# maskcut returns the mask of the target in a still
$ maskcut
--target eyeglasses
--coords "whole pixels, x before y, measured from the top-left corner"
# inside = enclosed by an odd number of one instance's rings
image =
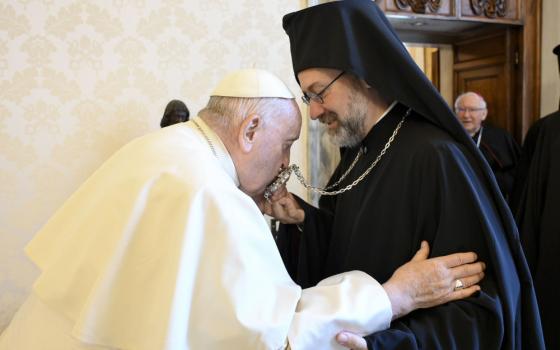
[[[320,104],[324,103],[323,95],[329,87],[345,73],[345,71],[343,71],[338,75],[327,85],[321,91],[317,93],[309,92],[303,92],[303,96],[301,97],[303,101],[306,105],[309,105],[312,100]]]
[[[487,108],[468,108],[458,107],[454,110],[458,113],[464,113],[468,112],[472,113],[475,112],[479,112],[484,110]]]

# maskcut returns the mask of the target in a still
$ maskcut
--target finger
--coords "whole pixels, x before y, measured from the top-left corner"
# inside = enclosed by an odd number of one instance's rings
[[[292,199],[287,196],[283,196],[285,197],[280,198],[275,202],[273,202],[283,206],[288,206],[292,205]]]
[[[457,290],[450,293],[448,297],[447,302],[454,301],[466,298],[471,296],[475,293],[481,290],[479,285],[474,285],[467,288]]]
[[[364,338],[349,332],[343,332],[337,333],[336,340],[340,345],[345,347],[349,349],[358,350],[367,350],[367,344]]]
[[[461,265],[475,262],[477,260],[477,256],[476,253],[472,252],[469,252],[465,253],[457,253],[441,257],[436,258],[436,260],[441,260],[444,264],[445,266],[449,267],[453,267]]]
[[[272,211],[272,207],[271,205],[267,200],[264,204],[264,213],[270,216],[273,216],[272,213],[273,215]]]
[[[304,212],[302,209],[298,209],[294,207],[289,207],[291,208],[287,208],[288,214],[290,217],[296,220],[299,219],[304,216]]]
[[[477,275],[485,270],[485,264],[482,262],[478,262],[476,263],[463,265],[452,268],[451,271],[453,278],[456,279],[462,278],[473,275]]]
[[[281,221],[286,220],[288,217],[286,212],[284,206],[279,203],[276,202],[271,204],[271,210],[273,214],[272,216],[277,219]]]
[[[469,287],[479,283],[484,277],[485,274],[482,271],[481,273],[474,275],[466,277],[464,277],[460,279],[464,286],[465,287]]]
[[[286,196],[288,192],[286,186],[284,185],[282,185],[279,189],[272,194],[271,199],[272,201],[277,200]]]
[[[423,241],[422,240],[420,249],[419,249],[411,260],[412,261],[418,261],[425,260],[428,258],[430,249],[429,248],[429,243],[428,245],[427,241]]]
[[[277,203],[282,206],[285,211],[289,213],[297,210],[301,208],[292,196],[287,196],[282,198],[281,198]]]

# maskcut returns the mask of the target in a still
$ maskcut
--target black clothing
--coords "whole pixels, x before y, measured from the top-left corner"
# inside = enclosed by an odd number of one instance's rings
[[[500,189],[505,199],[508,200],[514,184],[516,167],[520,154],[520,147],[511,135],[503,129],[493,127],[489,125],[485,125],[472,138],[475,144],[479,144],[479,149],[490,166],[495,176]],[[480,144],[478,142],[480,135]]]
[[[400,116],[410,107],[414,110],[385,156],[357,188],[333,198],[323,198],[321,211],[307,205],[303,235],[289,227],[290,235],[280,235],[279,245],[287,266],[298,283],[308,286],[331,274],[356,269],[364,270],[383,283],[396,268],[411,259],[423,238],[431,242],[432,256],[473,249],[488,265],[482,293],[478,296],[430,309],[417,311],[393,323],[391,328],[365,337],[370,347],[385,349],[451,349],[455,348],[476,349],[543,349],[543,343],[538,311],[532,283],[513,219],[488,165],[451,110],[409,55],[379,8],[371,0],[345,0],[314,6],[285,16],[283,23],[290,40],[295,74],[307,68],[331,68],[353,73],[378,90],[388,100],[402,103],[373,128],[363,142],[369,150],[356,166],[348,180],[352,181],[368,167],[390,135]],[[331,183],[346,170],[358,150],[348,148]]]
[[[179,123],[188,121],[190,113],[185,103],[179,100],[171,100],[167,105],[164,111],[164,114],[160,122],[161,128],[165,127]]]
[[[496,209],[491,204],[491,195],[482,182],[481,168],[472,167],[473,157],[444,131],[430,123],[416,113],[412,113],[405,121],[390,148],[374,170],[355,189],[334,197],[321,197],[321,210],[302,203],[306,213],[302,234],[293,228],[279,235],[278,242],[291,276],[304,287],[310,287],[329,276],[346,271],[363,270],[382,283],[389,279],[392,273],[414,255],[422,240],[429,241],[432,256],[440,256],[459,251],[476,251],[480,260],[487,262],[486,278],[481,282],[482,290],[479,296],[430,309],[417,311],[392,323],[391,328],[366,337],[369,347],[375,349],[483,349],[516,348],[518,333],[504,331],[515,324],[508,317],[508,297],[502,293],[510,293],[507,280],[519,281],[515,264],[506,242]],[[404,105],[398,105],[375,126],[361,144],[367,152],[339,187],[346,186],[360,175],[378,155],[407,109]],[[330,182],[335,182],[353,161],[360,147],[347,150]],[[516,286],[515,299],[519,303],[519,285]],[[531,339],[523,339],[530,348],[534,348]]]
[[[558,318],[560,314],[560,301],[557,294],[560,287],[560,262],[557,258],[560,254],[560,220],[558,216],[560,212],[560,110],[548,116],[543,118],[531,127],[527,135],[523,146],[512,204],[513,209],[519,228],[522,243],[534,280],[541,316],[546,345],[548,349],[560,349],[560,338]]]

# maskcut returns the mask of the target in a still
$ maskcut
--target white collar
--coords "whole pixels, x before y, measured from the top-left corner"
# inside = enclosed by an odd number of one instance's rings
[[[203,119],[198,116],[190,120],[191,127],[199,133],[200,133],[207,143],[210,149],[214,154],[225,171],[232,178],[237,188],[240,185],[236,169],[232,159],[227,149],[217,134],[207,125]]]
[[[397,103],[397,101],[396,100],[391,103],[391,104],[385,111],[377,121],[376,124],[380,122],[394,107]]]

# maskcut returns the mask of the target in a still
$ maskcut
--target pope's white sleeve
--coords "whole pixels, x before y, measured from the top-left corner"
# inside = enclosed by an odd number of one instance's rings
[[[288,334],[288,341],[291,349],[295,350],[312,349],[345,349],[336,343],[335,335],[344,329],[361,335],[365,335],[389,328],[392,316],[391,303],[383,287],[372,277],[360,271],[352,271],[346,273],[335,275],[321,281],[315,287],[304,289],[297,306],[295,315]]]

